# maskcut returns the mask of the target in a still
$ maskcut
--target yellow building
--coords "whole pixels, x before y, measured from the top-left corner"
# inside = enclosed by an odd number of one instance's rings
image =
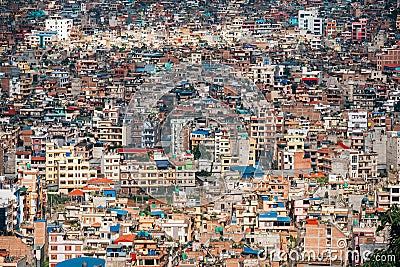
[[[89,161],[88,163],[81,154],[78,155],[75,151],[73,146],[63,146],[58,148],[52,143],[46,143],[46,180],[47,184],[58,184],[60,193],[67,193],[76,188],[83,188],[86,184],[87,180],[92,179],[97,177],[97,170],[90,167]]]

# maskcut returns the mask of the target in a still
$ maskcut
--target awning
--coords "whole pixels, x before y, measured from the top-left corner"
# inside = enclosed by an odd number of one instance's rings
[[[152,213],[149,215],[154,216],[162,216],[163,214],[164,213],[160,210],[155,210],[150,212]]]
[[[110,209],[111,212],[115,212],[118,214],[116,215],[120,215],[124,216],[127,215],[128,211],[120,209]]]
[[[263,251],[261,250],[255,250],[249,247],[245,246],[244,249],[243,254],[255,255],[259,255],[262,254]]]
[[[278,217],[277,220],[279,222],[286,222],[290,223],[291,222],[290,217]]]
[[[110,226],[110,230],[111,232],[115,232],[118,233],[120,229],[120,224],[118,224],[114,226]]]

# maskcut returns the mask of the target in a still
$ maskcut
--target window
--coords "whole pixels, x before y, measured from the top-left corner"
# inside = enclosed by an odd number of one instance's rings
[[[51,246],[51,250],[57,251],[58,249],[58,247],[56,246]]]
[[[71,251],[71,246],[67,245],[69,246],[65,246],[65,251]]]
[[[57,260],[57,255],[51,255],[51,260]]]
[[[392,193],[394,193],[398,194],[400,189],[398,188],[392,188]]]
[[[355,156],[352,156],[352,163],[357,163],[357,156],[353,155]]]

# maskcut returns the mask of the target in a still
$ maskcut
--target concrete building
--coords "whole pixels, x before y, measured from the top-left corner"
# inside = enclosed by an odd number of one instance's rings
[[[107,153],[109,154],[103,154],[101,162],[101,169],[103,174],[104,172],[104,177],[111,180],[120,182],[120,164],[121,156],[118,154]]]
[[[54,267],[60,262],[74,258],[83,257],[83,244],[84,246],[83,240],[72,238],[71,236],[67,237],[65,232],[61,228],[55,227],[49,234],[49,261],[50,267]]]
[[[323,35],[323,28],[324,24],[322,18],[318,17],[318,13],[316,9],[309,9],[307,10],[299,10],[298,17],[298,21],[299,29],[301,30],[305,30],[309,31],[314,34],[319,35]]]
[[[58,190],[63,193],[67,193],[77,188],[81,188],[85,186],[87,180],[97,177],[97,170],[91,167],[88,161],[86,161],[82,155],[78,155],[76,154],[73,146],[68,146],[56,147],[54,143],[46,143],[46,183],[55,184],[58,186]]]
[[[386,146],[386,169],[389,170],[399,170],[400,168],[400,137],[397,132],[388,132],[388,136]]]
[[[352,31],[351,29],[352,41],[355,42],[360,42],[368,39],[368,32],[367,25],[368,19],[360,19],[359,21],[353,22],[352,23]]]
[[[68,40],[69,38],[70,33],[73,26],[73,20],[54,16],[54,17],[47,18],[45,22],[45,26],[46,30],[51,31],[56,31],[58,36],[58,40],[63,41]]]

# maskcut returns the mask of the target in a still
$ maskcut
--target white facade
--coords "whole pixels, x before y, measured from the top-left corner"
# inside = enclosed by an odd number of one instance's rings
[[[314,34],[319,35],[323,35],[323,19],[318,17],[317,11],[315,10],[299,10],[298,18],[299,28],[301,30],[306,30],[311,32]]]
[[[55,70],[51,73],[51,77],[57,78],[61,87],[65,87],[69,82],[69,73],[70,72],[66,71],[60,69],[56,69],[58,70]]]
[[[172,220],[167,220],[163,222],[162,222],[161,226],[162,230],[164,230],[166,234],[166,235],[171,237],[175,240],[179,240],[180,243],[186,243],[191,240],[189,234],[190,230],[190,226],[188,221],[184,220],[174,220],[170,219]]]
[[[348,132],[352,132],[355,130],[366,130],[368,127],[368,115],[366,111],[361,111],[363,112],[349,112],[348,115]]]
[[[101,166],[102,170],[102,173],[104,173],[105,178],[115,181],[119,181],[120,177],[120,155],[118,154],[104,154],[102,158]]]
[[[49,32],[42,31],[32,30],[32,32],[26,34],[25,39],[27,43],[28,44],[32,46],[37,47],[39,46],[44,47],[57,41],[57,34],[56,32],[48,31]]]
[[[78,239],[69,240],[65,238],[65,233],[61,231],[55,231],[49,233],[49,262],[51,267],[52,267],[61,262],[69,259],[76,258],[83,256],[83,241]]]
[[[56,31],[58,36],[58,39],[62,41],[64,40],[68,40],[70,32],[73,26],[73,20],[71,19],[66,19],[58,17],[53,17],[49,19],[46,19],[45,24],[46,30],[52,31]]]

